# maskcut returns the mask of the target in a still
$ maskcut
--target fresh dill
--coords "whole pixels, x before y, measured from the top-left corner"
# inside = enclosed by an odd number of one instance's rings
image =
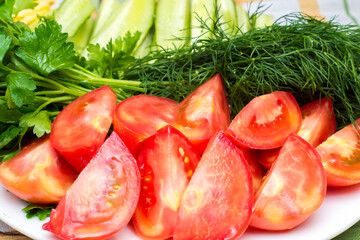
[[[149,94],[167,97],[180,101],[190,92],[211,76],[218,72],[223,78],[229,102],[234,115],[238,113],[253,97],[279,90],[290,91],[301,105],[325,96],[333,99],[338,128],[347,125],[354,120],[360,117],[360,84],[359,77],[360,55],[360,30],[355,26],[337,24],[334,20],[326,21],[316,19],[310,16],[295,13],[283,17],[271,26],[261,29],[255,29],[241,35],[227,36],[218,26],[212,31],[213,39],[199,39],[193,46],[169,50],[154,51],[148,56],[133,63],[124,74],[125,79],[140,79],[144,84]]]

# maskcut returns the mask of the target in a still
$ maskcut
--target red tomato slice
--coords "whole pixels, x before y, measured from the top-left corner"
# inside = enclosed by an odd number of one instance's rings
[[[56,209],[52,211],[49,222],[43,225],[43,229],[51,232],[64,239],[105,239],[115,234],[128,224],[135,209],[139,198],[140,188],[140,175],[136,161],[120,138],[113,132],[105,142],[94,157],[78,177],[61,200]]]
[[[160,128],[175,122],[175,119],[178,112],[178,102],[165,98],[147,95],[138,95],[127,99],[118,104],[116,108],[113,122],[114,130],[123,140],[131,152],[133,150],[136,144],[154,134]]]
[[[53,124],[50,136],[51,143],[70,164],[79,172],[85,167],[103,143],[110,128],[116,103],[116,95],[109,86],[105,86],[92,91],[78,98],[64,108],[56,118]]]
[[[258,151],[255,150],[238,147],[238,148],[244,159],[247,163],[249,167],[252,177],[253,186],[254,190],[254,194],[257,192],[260,187],[262,180],[266,173],[267,169],[258,162]]]
[[[201,154],[203,153],[210,138],[219,131],[225,131],[229,125],[231,120],[230,115],[230,110],[229,106],[220,74],[216,74],[200,86],[180,103],[179,110],[176,120],[175,126],[191,141]]]
[[[308,143],[299,136],[292,134],[288,138],[271,168],[266,175],[260,188],[255,197],[255,205],[253,210],[253,214],[250,226],[268,230],[283,230],[290,229],[304,222],[313,212],[319,208],[322,203],[326,193],[326,178],[324,169],[321,163],[320,157],[316,150]]]
[[[305,105],[301,107],[302,119],[302,123],[299,131],[297,134],[309,143],[314,147],[318,146],[318,145],[324,141],[330,136],[336,132],[336,125],[335,116],[333,110],[333,105],[331,100],[326,98],[322,98],[322,99],[314,101]],[[281,149],[272,149],[270,150],[264,150],[260,152],[259,162],[267,168],[269,169]]]
[[[295,99],[292,94],[287,92],[278,91],[272,93],[260,96],[255,98],[243,108],[233,120],[226,132],[227,136],[236,144],[243,147],[257,149],[270,149],[282,146],[290,134],[298,132],[301,125],[301,111]]]
[[[329,137],[336,132],[336,124],[332,101],[327,98],[322,98],[322,99],[314,101],[305,105],[301,107],[302,117],[302,124],[300,129],[297,134],[304,139],[314,147],[318,146],[318,145],[324,141]]]
[[[172,237],[176,224],[181,197],[200,159],[200,157],[197,152],[189,141],[183,134],[172,126],[169,125],[158,130],[155,135],[150,137],[139,144],[136,151],[135,156],[140,166],[141,178],[141,190],[139,203],[132,219],[137,233],[142,239],[164,239]]]
[[[253,190],[251,173],[246,163],[238,149],[229,141],[223,132],[220,132],[211,139],[183,195],[179,212],[178,222],[173,239],[175,240],[182,239],[237,239],[247,229],[250,220],[253,203]]]
[[[327,180],[328,186],[346,186],[355,184],[360,183],[360,140],[358,132],[360,132],[360,118],[356,122],[357,126],[356,130],[353,124],[351,124],[344,128],[340,130],[331,136],[324,142],[319,145],[316,149],[319,153],[327,176]]]
[[[65,194],[66,190],[69,188],[76,178],[78,174],[55,150],[50,143],[49,137],[45,136],[22,148],[21,152],[14,157],[0,164],[0,182],[10,192],[22,199],[29,202],[43,204],[58,203]]]

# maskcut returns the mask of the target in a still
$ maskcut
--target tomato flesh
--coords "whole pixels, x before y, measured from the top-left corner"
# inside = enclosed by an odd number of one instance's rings
[[[340,130],[331,136],[325,141],[316,148],[320,155],[327,176],[327,180],[328,186],[347,186],[355,184],[360,183],[360,139],[358,133],[360,130],[360,118],[356,122],[357,126],[356,128],[351,124]]]
[[[180,103],[179,108],[179,112],[176,119],[175,126],[177,128],[192,142],[199,151],[200,155],[203,153],[210,138],[219,131],[225,131],[229,125],[231,120],[230,115],[230,110],[225,91],[220,74],[216,74],[200,86]]]
[[[287,92],[279,91],[260,96],[255,98],[246,105],[235,117],[226,131],[227,136],[236,144],[241,147],[257,149],[270,149],[279,147],[283,145],[289,135],[298,131],[301,125],[301,111],[295,99],[292,94]]]
[[[140,175],[136,161],[119,137],[113,132],[105,142],[94,157],[81,173],[62,199],[54,211],[52,211],[49,222],[43,225],[43,229],[51,232],[63,239],[105,239],[115,234],[128,224],[135,209],[139,198],[140,186]]]
[[[301,137],[309,143],[314,147],[318,146],[318,145],[324,141],[329,137],[336,132],[336,125],[335,116],[333,110],[333,105],[331,100],[327,98],[322,98],[322,99],[314,101],[305,105],[301,107],[302,119],[302,123],[297,135]],[[269,169],[281,149],[272,149],[270,150],[264,150],[260,152],[259,162],[267,168]]]
[[[158,130],[155,135],[148,138],[139,144],[135,152],[135,156],[138,162],[141,174],[141,188],[140,199],[136,210],[132,220],[137,233],[142,239],[164,239],[172,237],[176,224],[181,197],[195,169],[200,158],[196,150],[185,136],[180,131],[169,125]]]
[[[262,180],[266,173],[267,169],[258,162],[259,155],[257,150],[249,149],[238,147],[239,150],[242,156],[248,165],[252,176],[252,180],[253,184],[254,194],[257,192],[260,187]]]
[[[287,139],[274,163],[265,177],[255,197],[255,204],[252,218],[250,226],[262,229],[271,230],[284,230],[293,228],[303,222],[315,211],[319,208],[322,203],[326,193],[326,178],[324,169],[321,163],[320,157],[316,150],[308,143],[299,136],[292,134]]]
[[[52,131],[50,135],[51,144],[79,173],[85,167],[103,143],[110,128],[117,99],[116,95],[109,86],[104,86],[88,93],[78,98],[65,107],[56,118],[52,126]]]
[[[22,148],[21,152],[13,158],[1,163],[0,166],[0,182],[10,192],[22,199],[29,202],[43,204],[58,203],[65,194],[66,190],[69,188],[76,178],[78,174],[55,150],[50,143],[49,137],[45,136]]]
[[[182,197],[179,213],[178,222],[173,239],[237,239],[247,229],[250,220],[253,203],[253,190],[251,174],[249,169],[245,161],[237,148],[227,138],[223,132],[219,132],[210,141]]]
[[[165,98],[147,95],[138,95],[129,98],[119,103],[116,107],[113,123],[114,130],[123,140],[131,152],[133,151],[136,144],[154,134],[160,128],[175,122],[175,119],[178,112],[178,102]]]

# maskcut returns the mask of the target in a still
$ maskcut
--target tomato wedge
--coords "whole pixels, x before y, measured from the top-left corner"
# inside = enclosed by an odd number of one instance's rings
[[[359,136],[360,128],[360,118],[356,122],[356,128],[351,124],[340,130],[331,136],[325,141],[319,145],[316,149],[319,153],[327,176],[327,182],[328,186],[347,186],[355,184],[360,183],[360,140]]]
[[[10,192],[22,199],[29,202],[43,204],[58,203],[65,194],[66,191],[75,180],[78,174],[55,150],[51,145],[48,135],[41,138],[22,148],[21,152],[14,157],[0,164],[0,182]]]
[[[225,91],[220,74],[216,74],[200,86],[180,103],[179,108],[179,112],[176,119],[175,127],[179,129],[194,145],[198,149],[200,154],[203,153],[210,138],[216,133],[220,131],[225,131],[229,125],[231,120],[230,115],[230,110]]]
[[[175,119],[178,112],[178,102],[165,98],[148,95],[138,95],[129,98],[119,103],[116,108],[113,122],[114,130],[121,138],[132,153],[136,144],[154,134],[160,128],[175,122]]]
[[[281,149],[279,154],[271,168],[265,177],[255,197],[255,202],[252,219],[250,226],[262,229],[271,230],[283,230],[290,229],[302,223],[315,211],[319,208],[322,203],[326,193],[326,178],[324,169],[321,163],[320,157],[316,150],[308,143],[300,137],[294,134],[291,134]]]
[[[270,149],[282,146],[290,134],[298,132],[301,125],[301,111],[295,99],[292,94],[287,92],[278,91],[272,93],[260,96],[255,98],[246,105],[235,117],[226,131],[227,136],[237,145],[247,148],[260,149]]]
[[[85,167],[103,143],[110,128],[113,117],[114,110],[116,106],[116,95],[109,86],[104,86],[88,93],[78,98],[65,107],[56,118],[53,124],[50,139],[51,143],[56,150],[79,172]]]
[[[172,237],[176,224],[181,197],[200,159],[197,151],[183,134],[172,126],[168,125],[158,130],[155,135],[148,138],[142,142],[136,147],[135,156],[140,167],[141,177],[141,187],[140,199],[136,210],[132,220],[137,233],[142,239],[164,239]]]
[[[43,229],[51,232],[64,239],[105,239],[115,234],[128,224],[135,209],[139,198],[140,188],[140,175],[136,161],[120,138],[119,138],[114,131],[101,147],[98,152],[90,162],[79,175],[73,184],[68,190],[66,194],[61,200],[56,209],[52,211],[49,222],[43,225]]]
[[[223,132],[219,132],[210,141],[183,195],[179,212],[178,222],[173,239],[237,239],[246,229],[250,221],[253,203],[253,190],[251,174],[249,169],[245,161],[237,148],[227,138]]]
[[[329,137],[336,132],[336,124],[332,101],[327,98],[322,98],[322,99],[314,101],[305,105],[301,107],[302,119],[302,123],[300,129],[297,134],[309,143],[314,147],[318,146],[318,145],[324,141]],[[281,149],[272,149],[270,150],[264,150],[260,152],[259,162],[267,168],[269,169]]]
[[[249,167],[252,177],[253,186],[254,190],[254,194],[257,192],[260,187],[262,180],[266,173],[267,169],[258,162],[259,156],[258,151],[252,149],[248,149],[239,147],[238,148],[244,159],[247,163]]]

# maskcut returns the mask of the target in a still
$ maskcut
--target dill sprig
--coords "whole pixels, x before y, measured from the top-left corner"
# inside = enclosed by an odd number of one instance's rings
[[[295,13],[285,16],[278,20],[271,26],[261,29],[252,30],[246,33],[228,37],[219,26],[212,31],[213,39],[200,39],[191,46],[171,50],[163,49],[152,53],[146,57],[133,63],[123,76],[127,79],[141,79],[149,94],[167,97],[180,101],[193,90],[211,76],[218,72],[222,75],[233,115],[239,112],[253,97],[279,90],[290,91],[301,105],[322,97],[328,97],[333,100],[338,126],[339,128],[360,117],[360,82],[359,77],[360,55],[360,30],[355,26],[338,24],[333,20],[328,21],[316,19],[307,15]],[[204,25],[205,29],[211,30]]]

